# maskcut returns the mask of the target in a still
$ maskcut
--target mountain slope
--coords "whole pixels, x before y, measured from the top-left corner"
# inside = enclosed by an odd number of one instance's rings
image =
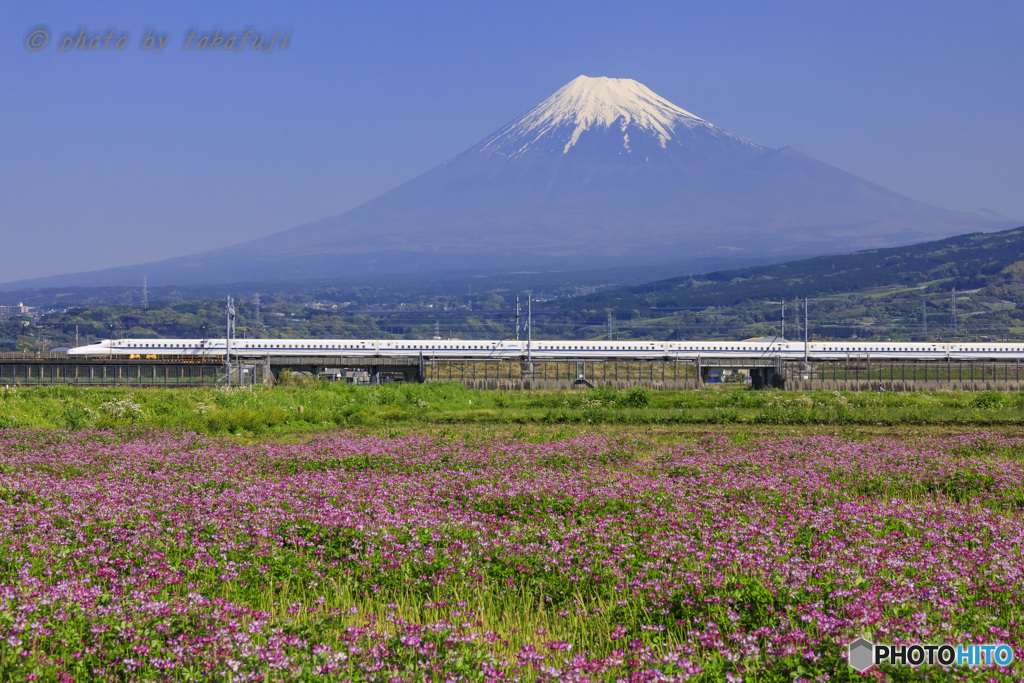
[[[777,320],[779,303],[809,297],[816,315],[818,332],[832,327],[871,333],[872,324],[881,326],[888,335],[920,331],[923,309],[945,327],[951,322],[950,300],[954,289],[958,292],[961,332],[1003,336],[1024,323],[1024,227],[989,234],[971,234],[907,246],[820,257],[764,266],[729,270],[653,282],[564,300],[552,304],[578,320],[590,312],[597,330],[604,325],[605,311],[633,311],[636,318],[657,319],[682,311],[705,311],[689,318],[719,321],[718,335],[724,329],[741,329],[744,324]],[[933,334],[939,331],[933,319]],[[951,331],[944,328],[941,334],[950,335]],[[864,318],[876,321],[865,325]]]
[[[571,296],[573,276],[524,274],[476,278],[468,297],[464,278],[446,283],[433,281],[417,290],[397,279],[375,288],[352,283],[311,289],[296,283],[262,291],[264,328],[254,326],[255,304],[239,297],[239,330],[270,337],[375,338],[384,337],[431,338],[437,329],[463,339],[497,339],[513,337],[515,295],[531,288],[534,292],[533,339],[606,339],[610,328],[619,339],[739,339],[782,334],[781,300],[787,300],[785,332],[792,339],[802,339],[802,296],[809,296],[810,338],[911,339],[1024,339],[1024,227],[1005,232],[967,235],[922,244],[671,279],[584,296]],[[74,343],[76,333],[105,339],[111,320],[123,324],[125,336],[193,337],[223,334],[223,297],[245,287],[223,286],[183,295],[216,299],[168,302],[168,291],[153,290],[149,310],[124,305],[104,307],[124,291],[49,291],[49,306],[37,292],[32,304],[59,308],[39,321],[53,345]],[[0,320],[0,349],[19,349],[23,319]],[[957,332],[951,330],[953,290],[956,294]],[[80,309],[67,306],[77,295]]]
[[[924,205],[788,148],[769,149],[730,133],[668,102],[634,80],[578,77],[526,114],[470,149],[417,178],[344,214],[226,249],[158,263],[75,277],[79,285],[136,280],[145,272],[153,284],[320,277],[367,272],[433,272],[441,269],[516,270],[527,268],[590,270],[604,267],[675,263],[684,271],[692,260],[720,257],[765,263],[791,257],[906,244],[968,232],[998,229],[1011,224],[987,216],[959,213]],[[33,284],[58,284],[62,278],[49,278]]]

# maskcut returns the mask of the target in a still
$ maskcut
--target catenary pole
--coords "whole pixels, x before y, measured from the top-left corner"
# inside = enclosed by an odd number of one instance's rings
[[[528,363],[532,363],[532,348],[531,350],[532,342],[532,294],[528,294],[528,310],[527,333],[528,331],[527,357]]]
[[[808,300],[805,296],[804,325],[804,338],[805,346],[804,350],[805,360],[805,368],[808,364],[808,330],[809,326],[808,315]]]
[[[520,298],[517,294],[516,300],[515,315],[515,324],[516,340],[519,341],[520,339],[521,323],[521,317]]]

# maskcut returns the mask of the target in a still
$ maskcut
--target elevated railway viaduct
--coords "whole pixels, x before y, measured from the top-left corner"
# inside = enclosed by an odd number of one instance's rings
[[[725,380],[742,381],[755,389],[887,391],[950,390],[979,391],[1024,391],[1024,376],[1019,359],[991,360],[912,360],[874,359],[869,355],[853,356],[839,360],[800,360],[775,357],[699,357],[688,359],[623,359],[567,358],[524,361],[520,359],[428,358],[422,356],[322,355],[244,357],[233,360],[230,384],[273,384],[282,371],[289,370],[321,377],[342,378],[346,369],[371,382],[459,382],[470,388],[514,390],[555,390],[604,386],[619,388],[641,386],[661,390],[693,390]],[[0,354],[0,385],[169,386],[215,386],[229,383],[223,357],[207,356],[113,357],[13,354]]]

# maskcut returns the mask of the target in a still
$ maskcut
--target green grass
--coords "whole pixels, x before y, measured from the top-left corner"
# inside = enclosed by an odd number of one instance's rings
[[[722,387],[697,391],[653,391],[638,387],[623,391],[609,388],[558,392],[524,391],[518,392],[469,390],[457,383],[363,387],[312,383],[304,386],[290,386],[220,389],[33,387],[0,390],[0,428],[24,427],[70,429],[135,427],[148,428],[179,428],[200,433],[260,435],[339,428],[380,427],[400,433],[404,430],[504,426],[523,429],[636,425],[667,428],[689,425],[771,426],[776,425],[894,426],[898,425],[1015,426],[1024,421],[1024,393],[976,393],[948,392],[883,393],[750,391]]]

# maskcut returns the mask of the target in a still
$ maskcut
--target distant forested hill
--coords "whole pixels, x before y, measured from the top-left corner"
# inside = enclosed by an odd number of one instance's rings
[[[973,234],[910,246],[691,275],[619,288],[623,274],[610,271],[582,273],[525,273],[435,281],[395,281],[388,284],[288,285],[262,292],[262,315],[258,317],[254,301],[237,288],[240,335],[273,337],[364,338],[448,336],[489,339],[515,338],[514,308],[517,295],[525,306],[526,292],[533,292],[533,337],[576,339],[737,339],[784,334],[790,338],[803,338],[803,298],[807,296],[810,338],[871,339],[1024,339],[1024,227],[999,233]],[[157,301],[168,293],[152,296],[153,306],[143,310],[130,291],[84,290],[66,294],[75,304],[54,305],[63,299],[60,292],[46,294],[54,301],[45,306],[25,298],[44,314],[0,320],[0,350],[33,350],[117,336],[194,337],[223,335],[225,290],[181,292],[188,300]]]
[[[720,271],[694,276],[685,276],[598,293],[564,301],[563,308],[574,308],[591,304],[600,307],[624,307],[630,304],[660,307],[731,306],[748,299],[767,298],[820,297],[896,285],[911,287],[935,284],[937,291],[966,290],[1021,282],[1024,274],[1024,227],[996,233],[977,233],[903,247],[862,251],[846,255],[818,257],[772,265]]]
[[[1006,336],[1019,333],[1014,328],[1024,327],[1024,227],[996,233],[977,233],[903,247],[863,251],[845,255],[819,257],[777,264],[685,276],[634,286],[603,291],[557,302],[567,315],[588,317],[596,328],[602,312],[620,320],[627,311],[629,320],[663,321],[662,328],[672,314],[677,320],[676,335],[689,336],[704,330],[709,336],[750,333],[779,333],[782,301],[790,302],[789,319],[794,323],[798,315],[794,303],[805,296],[812,300],[811,331],[820,335],[909,337],[923,334],[953,336],[965,334]],[[955,288],[957,305],[956,335],[953,329],[953,292]]]

